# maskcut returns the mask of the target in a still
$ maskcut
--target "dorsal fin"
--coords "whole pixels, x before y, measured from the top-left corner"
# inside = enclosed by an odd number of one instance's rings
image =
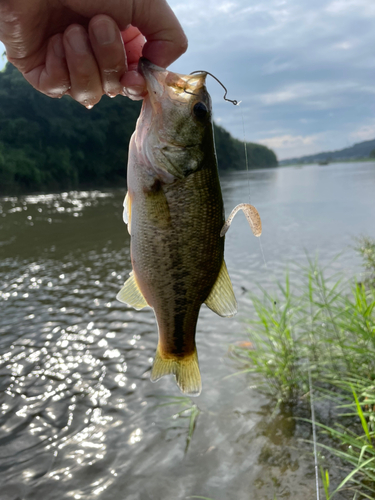
[[[235,315],[237,311],[237,304],[231,282],[224,259],[223,261],[220,272],[216,281],[205,303],[208,307],[220,316],[227,317]]]
[[[130,276],[116,297],[119,301],[127,304],[138,310],[139,310],[149,305],[148,304],[137,284],[135,278],[133,270],[130,274]]]

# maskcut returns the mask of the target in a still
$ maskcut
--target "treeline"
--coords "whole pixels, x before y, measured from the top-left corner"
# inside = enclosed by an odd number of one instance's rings
[[[125,185],[128,144],[140,111],[141,103],[120,97],[111,99],[104,96],[98,105],[88,110],[67,96],[59,100],[49,98],[35,91],[11,64],[7,64],[5,68],[0,74],[0,194],[34,191],[100,187],[107,187],[115,185]],[[215,126],[215,135],[219,165],[222,170],[244,169],[243,143],[232,138],[222,127]],[[264,146],[248,143],[249,164],[251,168],[275,166],[277,162],[275,154]]]
[[[245,160],[244,143],[232,137],[229,132],[222,127],[214,124],[214,131],[215,141],[219,170],[223,171],[238,170],[242,170],[246,168]],[[278,165],[278,161],[274,152],[265,146],[255,143],[247,142],[246,144],[248,164],[249,168],[264,168],[273,167]]]
[[[288,159],[280,161],[281,165],[306,163],[331,162],[350,161],[361,160],[371,158],[375,158],[375,139],[370,140],[357,143],[352,146],[340,150],[324,152],[301,157]]]

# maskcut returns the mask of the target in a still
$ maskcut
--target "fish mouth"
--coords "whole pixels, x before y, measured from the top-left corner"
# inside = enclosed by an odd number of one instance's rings
[[[143,57],[142,56],[139,60],[138,66],[138,70],[147,80],[147,78],[151,72],[156,71],[160,71],[164,72],[167,71],[166,69],[158,66],[154,64],[150,61],[147,59]]]
[[[138,70],[140,74],[144,77],[146,82],[148,93],[151,99],[153,95],[160,96],[163,94],[164,86],[162,82],[168,72],[169,71],[156,65],[152,63],[147,59],[142,57],[139,61],[138,66]]]
[[[192,99],[192,96],[198,96],[202,87],[204,87],[207,73],[203,72],[192,75],[186,75],[175,73],[164,68],[157,66],[145,58],[140,58],[138,66],[138,70],[145,79],[150,100],[154,102],[159,99],[165,94],[171,99],[186,103]]]

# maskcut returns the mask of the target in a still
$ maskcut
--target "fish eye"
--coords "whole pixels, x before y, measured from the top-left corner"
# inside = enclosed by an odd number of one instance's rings
[[[206,106],[203,102],[199,102],[194,105],[193,110],[195,117],[199,119],[202,119],[206,117],[208,113],[208,110]]]

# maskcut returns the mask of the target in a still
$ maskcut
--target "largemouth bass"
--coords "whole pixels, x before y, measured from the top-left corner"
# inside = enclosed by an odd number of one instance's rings
[[[150,305],[154,310],[158,326],[159,339],[150,380],[155,381],[167,374],[174,374],[180,390],[189,395],[199,395],[202,387],[195,341],[196,326],[199,312],[203,303],[220,316],[233,316],[237,310],[236,300],[224,260],[224,237],[220,235],[224,222],[224,209],[218,173],[213,134],[211,101],[205,85],[206,73],[180,75],[158,67],[141,58],[140,69],[146,80],[148,93],[144,100],[140,116],[130,142],[127,177],[128,189],[124,204],[124,218],[131,236],[131,259],[133,271],[116,298],[138,309]]]

